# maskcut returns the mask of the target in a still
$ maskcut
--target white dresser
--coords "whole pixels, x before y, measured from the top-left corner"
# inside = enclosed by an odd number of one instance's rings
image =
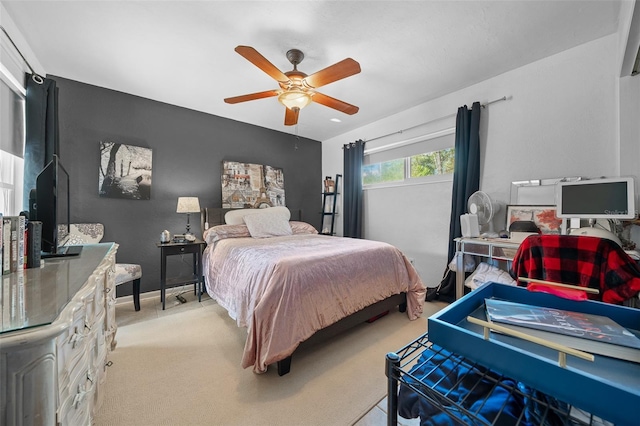
[[[85,245],[79,257],[47,259],[43,267],[3,276],[0,295],[0,425],[89,425],[102,402],[110,351],[115,347],[116,324],[115,319],[115,259],[118,245],[114,243]]]

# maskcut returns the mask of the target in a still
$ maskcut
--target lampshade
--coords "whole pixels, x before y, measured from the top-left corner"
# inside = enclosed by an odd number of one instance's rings
[[[176,213],[200,213],[200,207],[198,197],[179,197],[178,200]]]
[[[309,93],[302,90],[295,89],[291,89],[286,91],[279,95],[278,99],[283,105],[289,109],[297,108],[301,109],[308,105],[311,101],[311,96]]]

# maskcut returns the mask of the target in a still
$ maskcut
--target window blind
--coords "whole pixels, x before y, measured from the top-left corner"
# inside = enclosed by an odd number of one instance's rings
[[[441,136],[431,137],[435,134],[414,138],[404,143],[391,144],[387,147],[373,148],[367,147],[372,153],[365,153],[364,160],[365,165],[378,163],[425,153],[433,152],[449,148],[455,147],[455,129],[450,132],[446,131],[435,133]]]
[[[0,80],[0,111],[3,111],[0,115],[0,150],[7,152],[19,158],[23,158],[24,152],[25,123],[24,114],[24,100],[22,96],[14,91],[2,80]]]

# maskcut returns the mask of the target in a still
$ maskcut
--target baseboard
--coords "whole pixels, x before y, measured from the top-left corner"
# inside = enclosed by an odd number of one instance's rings
[[[140,293],[140,299],[141,303],[144,300],[154,298],[160,299],[161,294],[160,290],[156,290],[150,292]],[[121,296],[116,298],[116,305],[127,303],[133,303],[133,295],[127,295],[125,296]],[[184,291],[175,291],[178,290],[182,290],[183,287],[177,286],[166,289],[166,295],[167,297],[172,295],[176,293],[181,293]]]
[[[160,290],[156,290],[156,291],[147,292],[143,293],[140,294],[140,301],[147,299],[154,298],[160,298]],[[126,296],[117,297],[116,299],[116,303],[117,305],[127,303],[132,303],[133,299],[133,295],[128,295]]]

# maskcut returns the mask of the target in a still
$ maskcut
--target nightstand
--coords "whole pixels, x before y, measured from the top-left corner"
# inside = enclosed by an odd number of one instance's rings
[[[167,287],[193,283],[200,302],[203,289],[203,277],[202,254],[205,244],[202,240],[197,239],[193,242],[183,242],[179,243],[175,242],[161,243],[156,244],[161,250],[161,295],[162,309],[165,309],[166,296],[165,295]],[[183,277],[167,278],[167,257],[174,255],[184,255],[187,254],[192,254],[193,274],[191,277]]]

